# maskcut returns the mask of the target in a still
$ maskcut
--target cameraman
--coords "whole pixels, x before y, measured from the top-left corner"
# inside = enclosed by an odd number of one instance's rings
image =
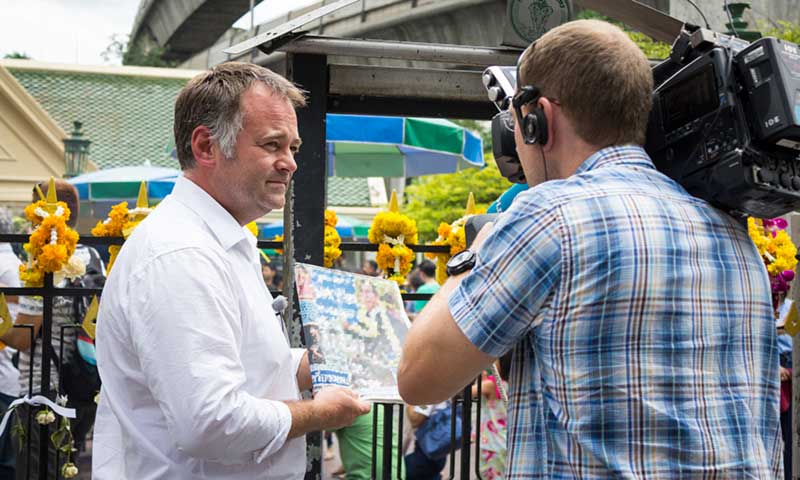
[[[656,170],[642,147],[651,104],[652,78],[646,57],[620,29],[602,21],[569,22],[548,32],[522,54],[514,112],[517,151],[530,189],[520,194],[492,228],[482,230],[472,247],[475,253],[453,257],[448,269],[454,274],[415,321],[405,343],[398,378],[401,395],[410,404],[433,404],[452,396],[504,353],[511,351],[507,478],[694,478],[704,474],[722,478],[776,478],[782,475],[776,340],[767,272],[744,227],[737,221],[687,193],[681,186]]]

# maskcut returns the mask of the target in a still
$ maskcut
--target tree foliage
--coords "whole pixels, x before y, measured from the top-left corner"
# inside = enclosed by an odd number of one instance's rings
[[[12,52],[7,54],[2,58],[9,59],[31,59],[31,57],[25,53],[23,52],[14,51]]]
[[[667,58],[671,47],[666,43],[654,40],[648,36],[640,32],[632,30],[622,23],[615,20],[610,17],[605,16],[595,11],[586,9],[580,12],[577,17],[579,19],[594,19],[606,21],[616,25],[623,29],[631,39],[644,53],[647,58],[653,60],[658,60]]]
[[[173,61],[167,61],[162,58],[165,51],[164,47],[155,47],[145,50],[139,45],[130,45],[129,36],[124,35],[115,34],[111,36],[111,42],[101,54],[101,55],[106,62],[112,62],[118,60],[124,65],[134,66],[165,67],[169,68],[177,66],[177,62]]]
[[[796,44],[800,44],[800,24],[779,20],[774,26],[764,27],[761,28],[764,36],[770,36],[791,42]]]
[[[419,232],[420,242],[427,242],[436,239],[438,226],[441,222],[450,223],[464,215],[467,199],[470,192],[474,194],[476,205],[479,211],[483,211],[506,190],[512,185],[502,177],[491,155],[485,155],[487,166],[482,169],[467,169],[456,173],[435,175],[415,178],[405,191],[406,203],[402,208],[404,213],[416,220]]]

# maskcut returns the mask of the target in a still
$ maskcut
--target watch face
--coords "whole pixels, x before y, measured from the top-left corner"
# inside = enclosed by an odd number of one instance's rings
[[[475,253],[469,250],[465,250],[453,256],[448,262],[446,270],[449,276],[455,275],[471,269],[475,263]]]
[[[474,253],[468,250],[463,250],[465,251],[460,252],[452,257],[447,263],[454,266],[459,264],[469,259]]]

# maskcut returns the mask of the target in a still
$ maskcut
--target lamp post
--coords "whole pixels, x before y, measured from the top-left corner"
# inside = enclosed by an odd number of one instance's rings
[[[749,2],[737,2],[733,3],[727,3],[727,11],[730,14],[731,22],[724,25],[728,28],[727,34],[736,36],[740,38],[751,42],[761,38],[761,33],[757,31],[747,30],[748,23],[743,18],[744,11],[751,7]]]
[[[89,154],[89,148],[91,141],[83,138],[83,134],[80,130],[82,126],[82,122],[74,121],[73,124],[74,129],[70,137],[63,140],[66,169],[64,176],[66,178],[77,176],[85,170]]]

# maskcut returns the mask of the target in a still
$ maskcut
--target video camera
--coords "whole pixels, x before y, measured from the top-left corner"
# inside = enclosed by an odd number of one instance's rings
[[[645,148],[659,170],[680,183],[691,194],[737,216],[775,217],[800,208],[800,48],[795,44],[766,36],[752,43],[687,24],[672,46],[670,57],[653,68],[655,89]],[[501,173],[512,182],[525,183],[516,152],[513,127],[515,121],[507,108],[515,91],[508,86],[516,84],[516,67],[488,67],[482,79],[490,99],[500,111],[491,122],[494,155]]]

